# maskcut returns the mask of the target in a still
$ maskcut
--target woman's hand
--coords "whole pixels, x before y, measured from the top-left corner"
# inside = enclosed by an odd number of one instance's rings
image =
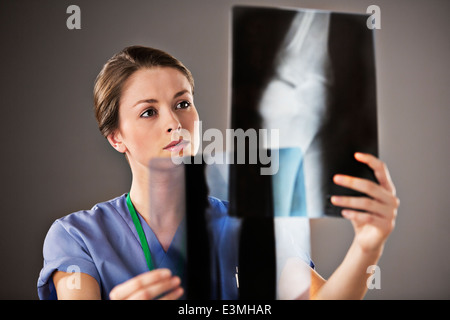
[[[172,300],[180,298],[183,294],[183,290],[180,286],[181,281],[179,277],[172,275],[170,269],[156,269],[139,275],[125,282],[114,287],[110,294],[110,300],[149,300],[157,298],[163,300]]]
[[[336,184],[345,187],[361,192],[369,197],[335,196],[331,198],[332,203],[337,206],[351,208],[342,210],[342,215],[352,222],[355,232],[355,243],[365,252],[373,252],[382,250],[385,242],[394,228],[399,204],[399,200],[396,196],[396,190],[386,166],[381,160],[369,154],[357,153],[355,155],[356,160],[366,164],[373,169],[379,185],[369,180],[343,175],[335,175],[333,179]],[[357,211],[352,209],[362,210],[363,212]]]

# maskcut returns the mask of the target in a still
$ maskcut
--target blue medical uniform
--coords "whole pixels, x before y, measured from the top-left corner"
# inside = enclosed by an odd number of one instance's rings
[[[126,203],[126,194],[111,200],[96,205],[90,210],[86,210],[73,213],[55,221],[50,228],[45,239],[43,248],[44,264],[39,276],[37,287],[39,299],[57,299],[56,292],[52,279],[53,272],[57,270],[67,272],[79,271],[95,278],[100,286],[102,299],[108,299],[110,291],[117,285],[148,270],[141,244]],[[183,249],[185,241],[185,221],[183,220],[177,230],[169,249],[165,252],[155,235],[144,219],[138,215],[147,239],[155,268],[168,268],[175,274],[179,275],[183,284],[185,279],[184,270],[185,254]],[[208,211],[208,215],[212,214],[215,219],[209,219],[209,229],[219,232],[225,230],[221,227],[226,225],[226,218],[227,208],[226,203],[209,196],[211,207]],[[219,234],[213,237],[213,242],[218,245]],[[233,299],[237,298],[237,288],[235,291],[229,298]],[[235,285],[234,277],[231,286]]]
[[[96,205],[90,210],[79,211],[68,215],[55,221],[50,228],[45,239],[43,248],[44,264],[39,276],[37,286],[39,299],[57,299],[56,292],[51,275],[57,270],[67,272],[77,271],[90,275],[99,283],[102,299],[108,299],[110,291],[117,285],[138,275],[148,271],[145,257],[134,225],[126,203],[126,194],[113,199]],[[238,263],[238,256],[240,219],[228,216],[228,203],[213,197],[208,197],[210,206],[207,212],[207,220],[212,246],[211,273],[214,280],[212,292],[216,292],[212,299],[238,299],[238,289],[236,279],[236,274]],[[165,252],[155,235],[144,219],[138,215],[147,240],[155,268],[167,268],[180,277],[183,285],[186,281],[185,268],[186,257],[184,248],[185,242],[185,221],[183,220],[177,230],[169,249]]]

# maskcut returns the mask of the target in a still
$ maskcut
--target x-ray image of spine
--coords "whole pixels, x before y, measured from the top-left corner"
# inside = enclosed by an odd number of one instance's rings
[[[320,153],[319,145],[314,142],[327,110],[327,101],[329,94],[329,87],[332,82],[332,77],[327,45],[330,14],[325,12],[309,11],[299,11],[293,20],[282,45],[277,54],[274,65],[274,72],[262,94],[259,109],[264,129],[279,129],[279,172],[273,176],[274,216],[319,216],[323,214],[322,205],[323,194],[320,186],[321,166],[318,157]],[[272,149],[278,147],[273,144],[265,147]]]

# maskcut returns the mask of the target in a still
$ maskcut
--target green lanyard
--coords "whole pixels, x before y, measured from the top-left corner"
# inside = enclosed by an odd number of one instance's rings
[[[134,224],[137,232],[138,233],[141,244],[146,260],[148,268],[150,271],[154,269],[154,267],[146,237],[144,233],[143,229],[133,205],[130,198],[130,193],[128,193],[126,198],[127,204],[129,210]]]

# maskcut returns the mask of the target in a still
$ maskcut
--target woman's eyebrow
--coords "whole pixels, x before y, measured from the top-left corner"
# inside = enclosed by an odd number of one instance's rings
[[[154,103],[158,103],[158,101],[159,100],[150,98],[148,99],[143,99],[136,102],[133,106],[134,107],[141,103],[147,103],[151,104]],[[175,94],[173,99],[175,99],[187,93],[190,94],[190,91],[185,89],[185,90],[180,91]]]
[[[179,97],[185,94],[185,93],[189,93],[190,95],[190,91],[185,89],[186,90],[183,90],[179,92],[174,95],[174,99]]]
[[[159,101],[155,99],[143,99],[138,101],[131,107],[134,107],[140,104],[141,103],[156,103]]]

